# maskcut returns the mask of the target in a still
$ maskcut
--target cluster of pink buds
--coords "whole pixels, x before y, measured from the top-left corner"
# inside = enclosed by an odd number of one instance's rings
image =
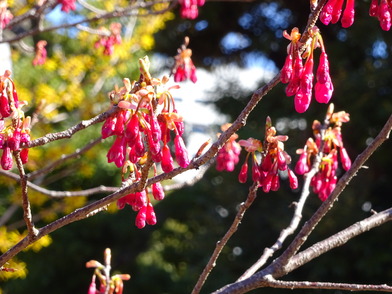
[[[314,75],[313,73],[314,61],[314,49],[320,46],[321,50],[320,59],[316,74],[315,95],[316,101],[320,103],[328,103],[331,98],[334,89],[329,71],[329,63],[321,35],[317,27],[314,27],[309,33],[311,37],[309,44],[307,44],[305,53],[301,57],[300,50],[302,44],[300,41],[301,34],[299,33],[298,28],[293,28],[290,35],[285,30],[283,34],[285,38],[292,40],[288,47],[288,55],[286,58],[284,66],[281,71],[281,81],[288,84],[286,88],[286,96],[294,96],[294,104],[297,112],[302,113],[306,111],[310,104],[312,96]],[[303,57],[306,58],[305,64],[303,66]]]
[[[119,23],[111,23],[108,31],[105,27],[100,28],[101,37],[95,44],[94,46],[97,50],[100,46],[104,48],[103,54],[108,56],[112,55],[114,48],[115,45],[121,44],[122,40],[121,35],[121,29],[122,25]]]
[[[341,21],[342,27],[347,28],[353,25],[355,12],[354,8],[355,4],[355,0],[346,0],[346,4],[344,10],[343,9],[343,0],[328,0],[322,10],[320,14],[320,21],[326,25],[330,23],[334,24],[338,22],[341,16],[342,16]],[[342,13],[343,10],[343,16]]]
[[[76,10],[76,0],[58,0],[58,5],[59,3],[62,7],[61,6],[61,11],[63,11],[67,13],[72,10]]]
[[[0,28],[3,29],[6,27],[13,17],[12,13],[8,10],[8,7],[7,0],[0,0]]]
[[[339,158],[343,169],[347,171],[351,166],[351,161],[343,144],[341,130],[342,123],[349,121],[349,114],[344,111],[334,113],[334,105],[330,104],[327,113],[324,126],[317,119],[312,126],[315,139],[309,138],[304,148],[296,151],[300,156],[295,168],[295,172],[300,175],[303,175],[309,172],[312,167],[313,160],[318,157],[321,158],[320,162],[318,166],[318,171],[311,181],[311,185],[314,191],[322,201],[326,200],[334,189],[336,185],[337,179],[336,172],[338,168],[338,156]]]
[[[219,171],[223,171],[225,170],[230,172],[233,171],[236,165],[239,161],[239,156],[241,151],[241,147],[237,141],[238,135],[234,133],[225,144],[219,151],[217,155],[216,162],[216,169]],[[221,126],[221,130],[224,132],[231,126],[230,122]],[[220,136],[220,134],[217,135]]]
[[[391,23],[392,5],[392,1],[388,0],[372,0],[369,11],[370,16],[378,18],[381,28],[386,31],[389,31],[391,27],[392,21]]]
[[[149,62],[147,57],[139,60],[141,75],[140,80],[131,84],[128,79],[124,79],[125,86],[110,93],[110,97],[113,104],[118,106],[120,110],[106,120],[102,128],[102,137],[116,136],[115,140],[107,155],[108,162],[114,162],[116,166],[122,169],[123,181],[128,180],[135,182],[140,180],[144,166],[152,162],[156,175],[156,164],[159,164],[164,172],[169,172],[176,168],[169,145],[172,139],[172,131],[175,157],[177,164],[181,167],[187,167],[189,163],[188,153],[183,140],[184,125],[182,116],[178,114],[170,90],[179,87],[176,85],[168,88],[164,85],[170,80],[166,76],[161,79],[152,78],[149,72]],[[139,211],[136,220],[136,226],[140,228],[144,227],[146,223],[151,225],[156,223],[155,214],[146,190],[125,196],[118,201],[118,207],[122,208],[127,204],[131,205],[133,209]],[[152,194],[156,200],[161,200],[165,196],[160,182],[152,186]]]
[[[44,40],[39,40],[36,45],[36,49],[35,56],[32,63],[33,63],[34,66],[41,65],[43,65],[46,61],[47,56],[47,52],[45,47],[47,44],[48,43]]]
[[[86,263],[86,268],[95,268],[94,272],[87,294],[122,294],[124,286],[122,281],[126,281],[130,279],[130,274],[117,274],[110,276],[108,281],[108,271],[110,274],[111,264],[111,251],[108,247],[104,252],[104,258],[105,262],[103,264],[95,260],[91,260]],[[97,287],[96,280],[97,276],[99,281],[99,287]]]
[[[263,143],[259,140],[252,138],[245,140],[240,140],[239,143],[248,153],[247,154],[246,159],[241,168],[240,173],[238,178],[240,183],[246,183],[248,176],[248,165],[249,157],[251,157],[252,165],[251,172],[253,181],[259,183],[265,193],[271,191],[277,191],[280,187],[279,172],[287,171],[287,172],[291,189],[296,189],[298,186],[298,180],[294,173],[287,165],[291,163],[291,159],[284,149],[284,142],[288,140],[288,136],[276,135],[276,129],[272,125],[271,120],[268,116],[266,120],[264,141]],[[260,154],[260,163],[256,153],[256,152]]]
[[[10,170],[13,165],[12,152],[20,152],[22,163],[26,163],[28,160],[28,148],[21,148],[22,144],[30,142],[30,117],[25,117],[21,108],[26,102],[19,101],[15,86],[11,78],[11,72],[7,70],[0,78],[0,149],[3,150],[1,158],[1,165],[4,170]]]
[[[203,6],[205,4],[205,0],[179,0],[179,3],[181,7],[180,9],[180,13],[182,18],[195,19],[197,18],[199,13],[198,8],[199,7]]]
[[[173,67],[172,72],[174,74],[174,78],[175,82],[181,82],[185,80],[190,79],[194,83],[196,83],[197,79],[196,73],[196,69],[191,58],[192,54],[192,50],[186,47],[189,45],[189,38],[185,36],[184,44],[178,49],[178,53],[175,57],[175,63]]]

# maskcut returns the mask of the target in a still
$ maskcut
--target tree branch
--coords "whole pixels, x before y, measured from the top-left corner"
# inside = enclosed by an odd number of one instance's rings
[[[221,240],[217,242],[215,249],[203,271],[198,280],[191,294],[198,294],[207,279],[209,274],[215,266],[218,258],[222,250],[226,245],[229,240],[232,236],[237,230],[239,225],[242,220],[244,215],[247,210],[252,204],[257,196],[257,192],[259,184],[256,181],[249,189],[248,197],[245,202],[241,203],[240,207],[233,222],[228,230]]]

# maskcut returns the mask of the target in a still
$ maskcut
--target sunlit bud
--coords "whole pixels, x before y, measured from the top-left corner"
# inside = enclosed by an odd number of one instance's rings
[[[297,173],[299,175],[303,175],[308,172],[309,172],[309,168],[310,169],[307,163],[307,153],[304,151],[300,156],[300,157],[297,163],[296,164],[295,169],[295,173]]]
[[[131,142],[135,141],[140,132],[139,129],[139,122],[138,117],[135,113],[131,118],[126,127],[126,130],[125,135],[129,142]]]
[[[378,12],[378,4],[379,0],[372,0],[370,5],[369,14],[370,16],[375,17],[377,16]]]
[[[166,145],[164,145],[162,149],[162,159],[161,166],[163,171],[165,172],[169,172],[173,170],[174,168],[173,160],[171,154],[169,147]]]
[[[310,93],[311,94],[313,86],[313,77],[314,79],[313,71],[313,67],[314,63],[312,55],[307,61],[305,65],[301,79],[300,85],[300,89],[301,89],[303,94],[305,95]]]
[[[104,139],[110,136],[114,135],[114,132],[116,124],[116,118],[114,117],[110,117],[106,119],[102,127],[101,134],[102,134],[102,138]]]
[[[94,274],[91,282],[89,286],[88,293],[89,294],[96,294],[97,292],[97,290],[95,280],[95,276]]]
[[[121,111],[116,114],[116,121],[114,130],[114,134],[119,136],[123,134],[124,130],[124,129],[125,111]]]
[[[285,63],[281,71],[281,76],[280,76],[282,83],[287,83],[289,82],[292,75],[293,69],[293,64],[292,66],[293,60],[292,55],[290,54],[286,56]]]
[[[9,103],[7,96],[2,93],[0,97],[0,112],[1,116],[5,118],[5,117],[9,117],[11,113],[11,111]]]
[[[161,140],[161,129],[157,120],[156,116],[152,114],[152,115],[149,116],[150,127],[151,135],[152,135],[152,139],[156,142],[159,142],[157,141]]]
[[[344,170],[349,170],[351,166],[351,160],[349,156],[348,155],[347,150],[343,147],[341,147],[340,150],[340,156],[342,165]]]
[[[263,159],[261,165],[260,164],[261,170],[266,172],[271,170],[272,166],[272,158],[270,154],[268,153]]]
[[[344,0],[337,0],[333,8],[331,23],[335,24],[336,23],[337,23],[341,15],[342,11],[343,4]]]
[[[189,162],[188,153],[183,140],[179,135],[176,135],[174,139],[174,143],[175,149],[176,160],[179,165],[179,166],[184,168],[188,166]]]
[[[320,20],[323,24],[327,25],[331,22],[332,18],[333,8],[337,0],[329,0],[325,5],[322,10],[320,14]]]
[[[12,137],[8,138],[8,146],[12,151],[17,150],[19,150],[20,146],[21,138],[21,134],[19,129],[15,129],[12,135]]]
[[[299,113],[304,113],[309,107],[311,100],[311,92],[309,93],[303,93],[300,89],[295,96],[294,98],[294,102],[295,110]]]
[[[255,183],[256,182],[260,180],[260,171],[256,161],[253,161],[252,168],[252,179]]]
[[[378,16],[380,23],[381,28],[385,31],[389,31],[389,30],[391,26],[391,14],[389,8],[389,6],[387,0],[381,0],[380,6],[379,7]]]
[[[278,150],[278,169],[283,171],[287,169],[287,165],[286,160],[285,152],[281,150]]]
[[[297,177],[291,169],[287,169],[289,179],[290,187],[290,188],[294,190],[298,188],[298,179]]]
[[[139,210],[136,217],[135,222],[136,227],[140,229],[145,227],[146,223],[146,219],[147,217],[146,213],[147,209],[147,206],[144,206],[139,209]]]
[[[245,183],[247,180],[248,167],[248,163],[246,161],[242,166],[239,174],[238,179],[240,183]]]
[[[27,148],[25,148],[21,150],[20,155],[21,160],[23,164],[27,163],[28,161],[28,157],[29,149]]]
[[[279,176],[280,175],[277,174],[273,175],[271,182],[271,186],[270,189],[273,191],[278,191],[280,187]]]
[[[347,0],[345,9],[341,20],[342,26],[343,28],[347,28],[351,26],[353,24],[354,20],[355,11],[354,8],[354,0]]]
[[[161,183],[159,182],[152,184],[152,194],[155,200],[160,201],[158,200],[163,200],[165,196],[164,191],[164,190]]]
[[[1,165],[4,170],[10,170],[12,168],[13,162],[13,161],[10,148],[9,147],[5,147],[3,150],[2,156],[1,159]]]
[[[154,213],[154,209],[151,203],[148,203],[146,210],[146,223],[150,225],[155,225],[157,221],[155,211]]]
[[[266,193],[268,193],[271,189],[272,184],[272,180],[275,174],[273,173],[268,173],[266,177],[264,177],[264,178],[261,184],[262,184],[263,191]]]

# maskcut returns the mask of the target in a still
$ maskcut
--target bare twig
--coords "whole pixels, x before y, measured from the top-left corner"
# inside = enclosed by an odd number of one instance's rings
[[[22,200],[23,216],[28,232],[28,238],[32,240],[34,240],[34,239],[38,232],[35,228],[33,223],[32,220],[32,216],[30,204],[28,197],[27,180],[24,169],[22,161],[20,157],[19,151],[14,151],[14,155],[19,172],[21,188],[22,192]]]
[[[49,164],[43,168],[27,174],[27,177],[30,181],[40,175],[45,174],[46,174],[54,169],[61,164],[70,159],[79,157],[82,154],[86,152],[101,142],[102,142],[102,138],[101,137],[92,141],[82,148],[81,149],[77,149],[74,153],[66,155],[62,155],[61,158]]]
[[[233,222],[230,227],[221,240],[217,242],[215,249],[203,271],[198,280],[191,294],[196,294],[200,293],[200,291],[206,280],[209,274],[215,266],[218,258],[222,250],[226,245],[229,240],[232,236],[237,230],[240,223],[244,215],[247,210],[252,204],[257,196],[257,192],[259,184],[256,182],[250,187],[249,192],[247,198],[245,202],[241,203],[240,207]]]

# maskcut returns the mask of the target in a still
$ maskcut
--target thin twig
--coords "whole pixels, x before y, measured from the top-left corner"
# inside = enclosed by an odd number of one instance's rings
[[[191,294],[198,294],[207,279],[209,274],[215,266],[218,258],[222,250],[226,245],[229,240],[236,231],[237,231],[238,227],[242,220],[244,215],[247,210],[252,204],[257,196],[257,192],[259,184],[260,183],[256,182],[250,187],[247,198],[245,202],[241,203],[240,207],[233,222],[230,227],[221,240],[217,242],[215,249],[203,271],[198,280]]]
[[[318,289],[316,290],[323,289],[335,290],[352,291],[367,291],[388,292],[392,292],[392,287],[385,284],[379,285],[359,284],[345,283],[323,282],[296,281],[285,281],[269,279],[265,287],[279,288],[292,289]]]
[[[77,150],[73,153],[66,155],[62,155],[61,158],[49,164],[43,168],[27,174],[27,177],[30,181],[40,175],[49,173],[51,171],[61,164],[70,159],[79,157],[82,154],[86,152],[101,142],[102,142],[102,137],[99,138],[92,141],[82,148]]]
[[[23,216],[28,232],[28,236],[32,241],[38,233],[38,231],[36,230],[32,221],[32,216],[30,202],[28,196],[27,180],[22,162],[19,151],[17,151],[13,152],[19,172],[20,180],[22,195],[22,200]]]

